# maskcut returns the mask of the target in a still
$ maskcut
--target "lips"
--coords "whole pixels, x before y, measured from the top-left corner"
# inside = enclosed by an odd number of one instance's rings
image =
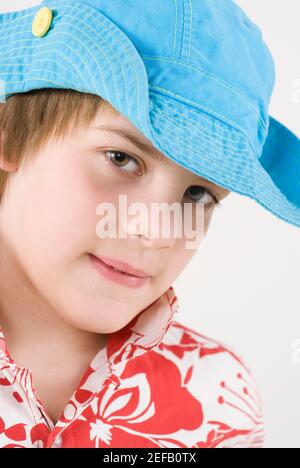
[[[107,265],[120,272],[132,276],[140,278],[146,278],[151,276],[151,275],[142,270],[136,268],[122,261],[118,261],[118,260],[103,256],[97,256],[98,259],[103,262]]]

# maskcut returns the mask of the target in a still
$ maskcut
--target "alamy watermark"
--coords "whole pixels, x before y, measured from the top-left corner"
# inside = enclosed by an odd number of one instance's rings
[[[300,338],[299,338],[292,340],[292,362],[295,364],[300,364]]]
[[[295,79],[292,84],[292,102],[296,104],[299,104],[300,102],[300,77],[299,79]]]
[[[165,203],[151,202],[150,207],[150,223],[149,220],[149,208],[145,203],[139,202],[135,202],[128,205],[127,194],[120,195],[118,210],[114,203],[107,202],[103,202],[98,205],[96,209],[96,214],[102,216],[96,226],[96,233],[99,238],[125,238],[131,236],[130,232],[141,232],[152,238],[167,238],[171,237],[178,238],[193,239],[193,241],[186,241],[186,249],[197,249],[200,241],[204,238],[205,220],[205,205],[201,203],[184,203],[183,209],[181,203],[175,203],[171,204]],[[174,221],[172,224],[173,230],[171,233],[171,225],[172,213]],[[160,226],[162,229],[162,236],[160,236]],[[128,222],[128,217],[134,217]],[[119,228],[117,233],[117,224]]]

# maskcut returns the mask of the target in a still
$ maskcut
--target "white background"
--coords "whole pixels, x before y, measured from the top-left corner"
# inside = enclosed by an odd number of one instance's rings
[[[206,238],[199,251],[173,286],[182,306],[177,320],[215,339],[219,339],[234,348],[246,361],[250,367],[258,385],[264,405],[266,436],[266,447],[300,447],[300,364],[293,357],[293,343],[300,338],[300,230],[279,220],[253,201],[241,195],[232,194],[224,203],[224,208],[216,212]],[[270,114],[288,126],[300,136],[300,103],[293,102],[293,84],[300,79],[300,0],[236,0],[248,15],[262,30],[264,39],[274,57],[277,75],[275,88],[270,107]],[[0,12],[20,9],[39,4],[41,1],[0,1]]]

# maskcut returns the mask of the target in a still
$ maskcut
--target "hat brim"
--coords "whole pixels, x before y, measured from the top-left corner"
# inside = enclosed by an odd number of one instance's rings
[[[33,37],[31,30],[32,22],[41,5],[15,12],[0,14],[0,78],[2,82],[0,97],[2,101],[13,94],[41,88],[68,88],[101,96],[134,124],[159,150],[176,163],[198,175],[232,191],[251,198],[280,219],[300,228],[300,142],[296,135],[273,118],[269,118],[269,131],[261,155],[257,155],[243,132],[207,113],[167,94],[151,88],[144,63],[134,45],[122,30],[97,9],[82,2],[66,0],[49,0],[45,3],[53,10],[53,22],[47,34],[41,38]]]
[[[293,204],[300,208],[300,139],[289,129],[275,118],[271,116],[269,118],[270,122],[269,129],[262,153],[259,160],[265,170],[271,177],[274,183],[287,198]]]
[[[152,142],[172,160],[196,174],[234,192],[249,197],[280,219],[296,227],[300,227],[300,187],[299,183],[300,165],[300,140],[289,130],[271,116],[269,129],[261,157],[258,157],[246,138],[242,133],[212,116],[162,94],[150,90],[150,119],[153,130],[152,137]]]

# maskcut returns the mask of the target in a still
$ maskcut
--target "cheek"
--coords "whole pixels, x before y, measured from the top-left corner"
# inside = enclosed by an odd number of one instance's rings
[[[183,237],[177,238],[173,248],[172,249],[167,260],[162,260],[166,266],[163,270],[162,277],[158,278],[160,279],[162,289],[175,281],[187,266],[198,250],[202,243],[206,235],[211,219],[213,209],[206,209],[201,216],[200,215],[198,229],[197,226],[196,219],[193,211],[192,226],[189,226],[187,236],[187,231],[183,232]]]
[[[174,268],[174,275],[179,276],[182,271],[183,271],[197,251],[197,249],[201,243],[200,241],[196,246],[194,239],[190,239],[184,238],[186,239],[180,239],[177,246],[175,254],[173,256],[172,267],[172,271]],[[192,242],[193,248],[187,248],[187,242]]]
[[[195,203],[192,208],[192,227],[193,231],[197,231],[202,237],[204,237],[206,233],[210,223],[214,208],[214,204],[203,206],[205,205],[200,204],[196,205]]]
[[[99,244],[104,241],[97,236],[97,224],[100,218],[97,212],[97,207],[100,203],[109,202],[114,203],[117,207],[118,197],[115,185],[107,182],[105,178],[94,178],[84,167],[80,166],[67,172],[61,172],[55,177],[47,177],[32,189],[27,205],[29,209],[28,215],[23,217],[24,223],[24,230],[27,234],[27,242],[34,246],[35,254],[39,252],[44,259],[56,264],[71,261],[88,252],[93,252],[99,250]],[[47,252],[44,251],[47,245]],[[39,193],[38,198],[35,193]],[[31,229],[34,224],[34,230]]]
[[[71,259],[90,250],[97,240],[96,233],[97,216],[96,211],[97,204],[106,198],[105,191],[98,188],[84,172],[84,168],[79,166],[70,168],[59,167],[56,171],[44,168],[43,173],[39,171],[33,172],[28,179],[23,179],[23,184],[18,196],[18,203],[15,218],[14,233],[22,233],[17,239],[20,249],[31,257],[38,258],[40,263],[48,261],[53,263],[58,261]]]

